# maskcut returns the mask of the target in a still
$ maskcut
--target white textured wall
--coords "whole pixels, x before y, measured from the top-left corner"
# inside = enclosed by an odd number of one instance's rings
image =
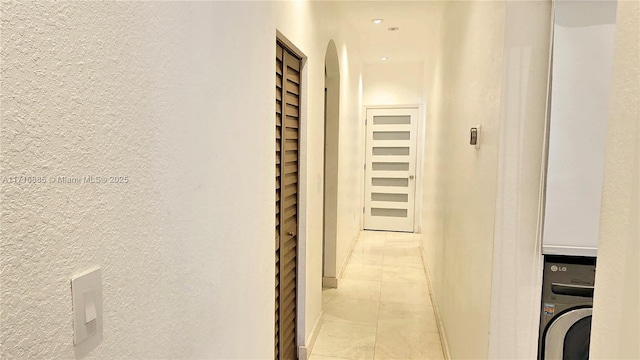
[[[640,266],[638,261],[640,232],[640,3],[631,1],[619,1],[618,6],[615,38],[610,109],[608,122],[606,159],[602,205],[592,329],[591,359],[640,359]]]
[[[268,245],[247,246],[269,226],[269,218],[258,214],[243,227],[238,220],[249,204],[246,200],[231,203],[226,195],[247,191],[256,210],[270,204],[269,183],[251,184],[251,173],[269,171],[257,156],[241,166],[230,157],[217,156],[232,146],[255,148],[266,155],[272,147],[266,138],[227,127],[219,119],[236,118],[232,107],[242,105],[233,100],[215,110],[211,98],[225,97],[225,91],[246,91],[241,80],[225,89],[214,85],[233,61],[222,57],[217,68],[208,63],[223,50],[232,51],[233,42],[204,42],[201,33],[216,33],[236,26],[230,21],[207,21],[216,14],[233,15],[233,9],[202,5],[96,4],[3,4],[2,69],[2,162],[3,176],[16,174],[53,176],[128,175],[129,185],[64,185],[2,186],[2,358],[74,358],[69,280],[72,275],[96,264],[103,268],[105,325],[103,344],[91,354],[96,358],[200,357],[216,353],[256,356],[269,350],[269,342],[257,333],[269,324],[268,301],[242,314],[250,298],[271,291],[258,281],[266,279],[271,270],[268,259],[259,255]],[[237,330],[220,327],[233,319],[246,329],[245,336],[257,341],[244,351]],[[259,99],[251,118],[270,105],[255,88],[252,95]],[[258,12],[249,8],[243,23],[250,24]],[[242,266],[250,268],[229,278],[227,270]],[[238,34],[238,40],[247,41],[252,34],[250,30]],[[235,50],[239,57],[252,56],[249,51]],[[211,339],[229,344],[217,349]],[[263,274],[262,279],[249,278],[251,272]],[[266,132],[271,130],[268,124],[255,124]],[[225,208],[209,206],[216,203],[228,204]],[[226,251],[234,255],[220,257]],[[228,169],[221,177],[220,168]]]
[[[486,358],[523,359],[535,357],[539,303],[540,244],[536,234],[536,226],[548,37],[549,5],[542,2],[512,2],[504,5],[466,2],[448,6],[442,28],[441,52],[427,58],[425,65],[427,109],[427,130],[424,202],[424,244],[435,303],[440,311],[451,358]],[[638,105],[640,83],[638,37],[640,10],[637,2],[619,2],[611,111],[609,118],[607,158],[592,338],[591,357],[598,359],[637,359],[640,355],[639,339],[640,268],[637,262],[638,250],[640,194],[640,112]],[[470,126],[473,112],[491,117],[477,122],[483,125],[482,148],[475,159],[463,158],[465,146],[453,141]],[[487,156],[486,145],[499,146],[495,163]],[[485,226],[492,221],[495,211],[495,237]],[[495,98],[500,99],[500,114],[496,114]],[[495,32],[504,30],[504,45]],[[487,123],[500,127],[493,131],[487,132]],[[488,204],[492,197],[497,201],[495,207]],[[492,114],[500,118],[500,123],[494,123]],[[459,198],[464,196],[468,201],[464,205]],[[503,57],[504,64],[498,63],[497,57]],[[475,92],[484,86],[485,92]],[[491,304],[486,296],[491,292]],[[484,198],[485,205],[477,207]],[[492,182],[495,173],[498,183]]]
[[[341,31],[345,38],[345,42],[341,42],[338,46],[338,52],[341,74],[341,94],[350,94],[350,96],[341,96],[340,107],[340,125],[338,171],[338,197],[337,250],[336,261],[338,278],[340,277],[350,254],[350,249],[354,244],[359,232],[362,228],[362,200],[364,189],[364,171],[362,166],[364,157],[364,132],[362,108],[362,88],[361,84],[362,70],[362,63],[357,42],[349,33],[343,20],[341,24]]]
[[[540,309],[542,257],[538,229],[538,216],[547,88],[549,63],[551,3],[539,1],[517,1],[506,3],[502,101],[499,156],[491,304],[491,320],[488,359],[535,359],[537,355],[537,345]]]
[[[423,90],[423,71],[424,65],[421,63],[383,63],[379,64],[369,64],[364,66],[363,79],[363,101],[365,106],[378,105],[395,105],[420,104],[424,101]]]
[[[274,87],[275,35],[278,28],[309,57],[306,70],[308,89],[302,149],[306,161],[301,174],[303,211],[300,232],[305,239],[302,275],[307,281],[301,297],[307,315],[300,325],[306,340],[321,311],[322,146],[323,110],[324,53],[331,34],[332,9],[318,3],[297,2],[23,3],[2,3],[1,176],[128,176],[129,184],[1,184],[2,212],[0,358],[72,358],[86,355],[85,350],[73,348],[69,278],[95,264],[103,268],[104,300],[104,341],[90,353],[90,358],[271,358],[273,354],[273,289]],[[360,95],[343,92],[343,103],[356,103]],[[359,157],[346,151],[346,159]]]
[[[433,295],[442,320],[451,356],[460,359],[488,358],[491,281],[498,161],[498,150],[502,76],[505,4],[501,2],[449,2],[444,13],[441,46],[425,63],[434,69],[425,68],[430,88],[427,92],[427,116],[428,122],[425,157],[425,173],[423,231],[424,248],[433,289]],[[482,147],[478,150],[468,144],[469,128],[476,124],[482,124]]]

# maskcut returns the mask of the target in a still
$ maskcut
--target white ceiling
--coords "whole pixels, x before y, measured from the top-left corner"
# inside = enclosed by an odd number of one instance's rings
[[[388,57],[387,62],[399,63],[416,62],[422,62],[430,48],[431,39],[436,36],[436,30],[441,19],[443,3],[439,1],[338,1],[336,5],[346,23],[357,35],[361,39],[360,46],[363,52],[365,64],[372,64],[385,63],[379,59],[384,56]],[[376,18],[384,19],[383,23],[376,25],[371,21]],[[398,27],[399,31],[388,31],[388,27]]]

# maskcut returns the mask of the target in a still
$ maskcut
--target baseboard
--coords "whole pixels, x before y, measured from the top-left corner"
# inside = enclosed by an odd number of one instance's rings
[[[356,235],[356,236],[352,239],[347,252],[348,255],[344,259],[338,272],[338,278],[342,278],[344,272],[349,262],[354,249],[358,239],[361,231],[364,231],[359,229]]]
[[[323,277],[322,282],[323,287],[328,288],[338,288],[339,283],[339,279],[342,278],[344,272],[352,254],[356,244],[359,236],[359,231],[353,239],[352,239],[347,252],[348,255],[344,258],[342,263],[337,273],[337,277]]]
[[[428,269],[424,247],[421,240],[420,245],[420,251],[424,269],[428,284],[429,288],[429,295],[431,300],[438,329],[440,336],[441,343],[443,354],[445,360],[451,360],[451,356],[446,334],[445,330],[440,313],[436,298],[433,294],[432,280]]]
[[[300,346],[298,350],[298,360],[308,360],[311,354],[311,352],[319,334],[321,328],[323,315],[323,311],[322,310],[314,325],[311,334],[307,340],[305,345]]]
[[[338,286],[338,278],[334,277],[323,277],[322,282],[322,286],[326,288],[337,288]]]

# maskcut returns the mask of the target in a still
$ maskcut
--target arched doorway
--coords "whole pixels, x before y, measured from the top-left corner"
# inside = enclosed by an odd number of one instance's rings
[[[336,259],[337,245],[337,203],[338,187],[339,121],[340,81],[340,74],[337,47],[332,39],[327,46],[325,58],[325,109],[324,116],[325,120],[324,133],[324,179],[323,224],[323,287],[337,287],[337,263]]]

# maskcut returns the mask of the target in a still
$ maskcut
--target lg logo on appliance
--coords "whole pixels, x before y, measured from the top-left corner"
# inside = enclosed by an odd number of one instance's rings
[[[555,265],[553,265],[550,267],[551,271],[555,272],[559,271],[561,272],[565,272],[567,271],[567,267],[561,266],[559,267]]]

